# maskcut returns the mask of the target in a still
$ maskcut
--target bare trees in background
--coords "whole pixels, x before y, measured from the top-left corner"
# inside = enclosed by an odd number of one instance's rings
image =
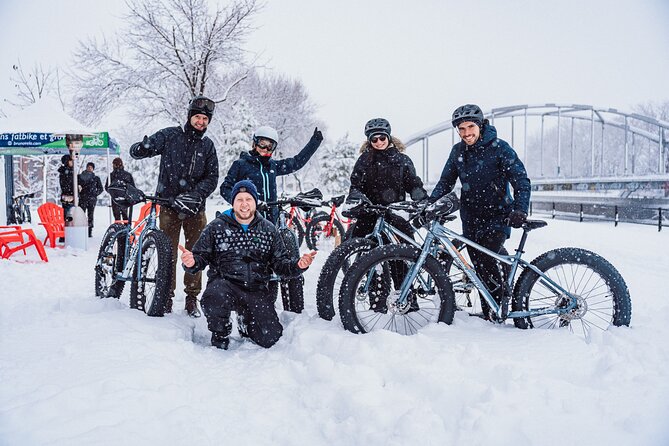
[[[112,41],[91,39],[81,44],[75,55],[76,61],[74,103],[77,115],[89,122],[99,118],[115,107],[123,105],[138,119],[146,122],[156,118],[172,121],[183,121],[184,106],[192,96],[203,93],[219,101],[228,87],[226,73],[244,66],[244,42],[251,29],[251,20],[259,8],[255,0],[239,0],[211,11],[206,0],[127,0],[128,12],[124,18],[125,24]]]
[[[244,48],[246,39],[253,29],[253,20],[261,7],[257,0],[236,0],[210,9],[207,0],[128,0],[124,28],[111,40],[89,40],[82,43],[75,54],[76,68],[73,72],[73,106],[76,117],[89,124],[93,124],[111,111],[120,107],[128,111],[127,115],[135,132],[128,132],[133,140],[121,141],[122,151],[144,134],[151,134],[166,122],[183,126],[187,116],[186,108],[191,96],[203,94],[217,101],[217,108],[206,135],[216,143],[222,175],[243,149],[248,150],[251,135],[256,125],[270,125],[276,128],[281,137],[277,156],[290,156],[304,145],[313,130],[315,108],[301,82],[278,74],[261,75]],[[147,181],[156,178],[151,173],[157,170],[157,162],[143,160],[141,164],[128,162],[130,170],[141,169]]]

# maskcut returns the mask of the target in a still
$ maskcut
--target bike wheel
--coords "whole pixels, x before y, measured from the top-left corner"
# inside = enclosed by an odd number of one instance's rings
[[[317,286],[317,292],[316,296],[318,313],[320,317],[326,320],[332,320],[335,315],[334,296],[338,296],[343,278],[350,266],[361,254],[369,251],[377,246],[374,241],[364,238],[354,238],[343,243],[333,250],[327,259],[320,273]]]
[[[546,252],[531,262],[552,280],[571,293],[577,296],[577,306],[568,312],[561,314],[550,314],[524,318],[513,318],[517,328],[541,328],[550,329],[562,327],[568,327],[571,331],[587,337],[592,329],[606,330],[610,325],[629,325],[631,317],[631,301],[626,283],[617,270],[607,260],[592,252],[577,248],[561,248]],[[568,299],[554,292],[541,280],[538,274],[526,268],[519,277],[514,289],[512,307],[513,311],[519,311],[543,308],[564,308],[570,303]]]
[[[304,295],[303,293],[304,279],[301,275],[300,277],[281,281],[280,284],[281,292],[285,310],[297,313],[301,313],[304,308]]]
[[[107,230],[104,236],[100,247],[95,269],[95,288],[96,296],[102,298],[119,298],[121,295],[126,281],[118,280],[118,276],[122,271],[124,266],[125,252],[125,246],[127,237],[126,226],[121,224],[112,224]]]
[[[299,221],[295,217],[288,225],[288,229],[290,229],[295,235],[297,242],[298,249],[302,245],[305,239],[305,229]]]
[[[327,215],[319,215],[311,220],[306,229],[306,238],[307,246],[313,250],[317,250],[325,243],[330,243],[334,246],[341,244],[346,232],[340,221],[335,218],[331,229],[329,224],[330,216],[326,214]],[[327,233],[329,229],[329,234]]]
[[[135,267],[134,279],[131,286],[130,307],[140,309],[150,316],[163,316],[166,302],[171,283],[172,265],[172,247],[169,238],[162,232],[158,230],[152,230],[144,235],[141,250],[141,259]]]
[[[304,308],[304,302],[303,287],[304,281],[302,276],[295,278],[281,278],[280,285],[284,310],[301,313]],[[295,234],[288,228],[279,230],[279,234],[287,250],[293,258],[299,258],[299,250]]]
[[[452,287],[445,271],[434,257],[428,256],[420,268],[412,284],[408,298],[404,303],[398,301],[402,279],[415,266],[421,251],[414,247],[403,245],[386,245],[374,249],[362,256],[354,263],[346,274],[340,291],[339,302],[340,317],[345,328],[354,333],[365,333],[379,329],[389,330],[405,335],[412,335],[429,323],[442,322],[449,324],[453,321],[455,306]],[[401,276],[397,277],[398,270],[402,270]]]

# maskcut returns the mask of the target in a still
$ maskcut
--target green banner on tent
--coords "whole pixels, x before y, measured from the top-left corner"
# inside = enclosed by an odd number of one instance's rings
[[[0,134],[0,155],[50,155],[65,154],[69,153],[63,136],[56,136],[51,133],[30,133],[4,133]],[[114,141],[109,138],[108,132],[102,132],[89,136],[85,136],[83,142],[82,155],[105,155],[109,152],[111,154],[120,154],[120,147]]]

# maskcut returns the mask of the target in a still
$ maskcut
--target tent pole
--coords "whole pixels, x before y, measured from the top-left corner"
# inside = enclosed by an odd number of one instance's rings
[[[48,189],[47,184],[47,158],[45,154],[43,157],[43,195],[42,204],[45,204],[47,201],[47,193]]]
[[[16,224],[12,217],[13,214],[12,209],[14,189],[13,162],[13,155],[5,155],[4,158],[5,184],[6,213],[6,224]]]
[[[110,176],[111,172],[110,168],[110,164],[109,160],[110,156],[109,143],[107,145],[107,150],[106,148],[107,154],[106,161],[107,167],[108,181],[110,185]],[[110,198],[110,202],[108,210],[109,224],[110,226],[112,223],[112,203]]]

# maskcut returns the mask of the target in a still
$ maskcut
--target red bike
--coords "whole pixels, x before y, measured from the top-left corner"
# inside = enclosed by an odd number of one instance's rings
[[[345,218],[338,212],[338,208],[345,202],[345,195],[341,196],[333,197],[329,200],[323,203],[323,206],[330,207],[329,213],[320,213],[313,217],[306,227],[306,238],[307,246],[313,250],[318,250],[318,246],[327,240],[333,240],[335,247],[346,239],[346,233],[349,226],[353,220]]]

